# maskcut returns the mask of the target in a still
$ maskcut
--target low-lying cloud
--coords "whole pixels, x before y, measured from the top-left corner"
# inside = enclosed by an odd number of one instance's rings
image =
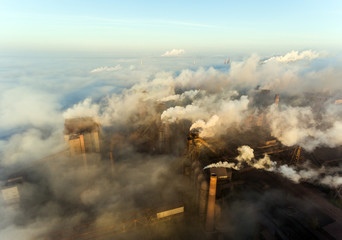
[[[166,57],[175,56],[179,56],[183,54],[184,54],[185,50],[184,52],[184,49],[173,49],[169,51],[167,51],[163,54],[160,56]]]
[[[61,67],[54,75],[36,70],[29,79],[29,72],[11,73],[8,69],[6,80],[16,82],[0,89],[0,129],[6,133],[0,141],[0,167],[7,177],[18,166],[33,166],[36,178],[42,179],[37,186],[30,186],[31,192],[38,194],[30,207],[0,221],[0,232],[16,239],[25,239],[25,234],[33,235],[63,228],[63,223],[72,225],[89,219],[96,223],[117,217],[114,213],[140,207],[140,202],[148,202],[148,197],[157,187],[163,197],[171,196],[170,181],[172,177],[172,189],[181,189],[181,178],[169,176],[167,164],[176,161],[172,153],[160,157],[152,147],[154,155],[139,153],[137,146],[144,146],[151,138],[150,131],[159,135],[159,124],[169,125],[172,130],[170,134],[174,134],[176,127],[180,126],[184,128],[174,141],[182,148],[189,130],[197,130],[201,138],[218,139],[224,144],[229,140],[247,133],[249,138],[256,137],[247,130],[256,129],[277,140],[285,146],[302,146],[307,152],[323,146],[332,147],[341,146],[342,116],[341,106],[333,103],[342,97],[341,72],[341,61],[335,60],[318,62],[310,61],[301,64],[299,60],[311,60],[321,56],[313,51],[297,52],[293,51],[281,57],[274,57],[262,63],[260,56],[254,55],[238,61],[233,59],[229,67],[224,69],[210,65],[190,68],[178,67],[162,69],[157,65],[139,64],[139,59],[117,62],[105,61],[94,64],[89,62],[72,65],[72,69]],[[106,147],[112,147],[115,155],[115,170],[126,174],[112,181],[108,180],[109,166],[89,168],[90,175],[79,168],[80,161],[68,162],[68,158],[35,165],[41,158],[64,150],[63,127],[64,118],[93,117],[100,121],[110,143]],[[260,156],[244,143],[239,143],[236,158],[231,162],[214,163],[212,167],[219,166],[239,169],[245,165],[278,173],[295,182],[309,181],[333,187],[341,186],[341,179],[337,172],[330,169],[315,169],[304,165],[299,168],[286,165],[277,165],[268,154]],[[163,56],[177,56],[185,52],[181,48],[164,52]],[[273,104],[275,93],[280,95],[279,104]],[[26,212],[31,209],[38,209],[38,213]],[[71,191],[65,186],[73,186],[75,191]],[[53,68],[61,65],[53,61]],[[38,199],[42,199],[45,205],[40,205]],[[173,58],[161,58],[167,62]],[[21,224],[17,224],[16,219],[22,220]],[[42,71],[41,64],[36,68]],[[96,66],[115,66],[96,68]],[[145,185],[146,180],[151,186]]]
[[[272,57],[264,62],[266,63],[270,61],[276,61],[282,63],[286,63],[293,62],[301,60],[311,60],[319,57],[319,53],[315,52],[311,50],[307,50],[299,53],[298,51],[292,51],[288,53],[283,56]]]
[[[96,68],[90,71],[91,73],[106,72],[116,71],[122,69],[121,65],[119,64],[114,67],[109,67],[107,66]]]

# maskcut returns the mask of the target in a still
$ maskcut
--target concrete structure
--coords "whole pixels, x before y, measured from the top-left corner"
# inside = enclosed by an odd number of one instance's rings
[[[66,119],[65,124],[64,137],[70,148],[70,154],[75,155],[83,153],[100,153],[100,142],[99,138],[100,130],[100,124],[91,118],[75,118],[73,119]]]
[[[342,99],[337,99],[336,101],[335,99],[335,104],[342,104]]]
[[[279,104],[279,94],[276,94],[275,97],[274,103],[277,107]]]
[[[6,187],[1,190],[2,196],[5,203],[10,205],[12,204],[16,204],[20,202],[20,196],[18,186],[13,186],[11,187]]]
[[[167,210],[160,212],[159,211],[156,215],[158,219],[167,217],[182,213],[184,213],[184,206],[180,206],[182,207],[179,207]]]
[[[166,123],[161,123],[160,127],[159,128],[158,147],[160,152],[168,152],[169,150],[169,141],[170,131],[168,122],[164,122]]]
[[[16,207],[18,206],[21,200],[20,194],[21,190],[21,186],[23,183],[23,177],[14,177],[16,178],[12,178],[8,179],[4,186],[2,187],[1,192],[2,198],[4,202],[7,206],[11,206]]]
[[[208,184],[206,180],[203,180],[201,183],[200,187],[199,200],[199,214],[200,220],[204,220],[205,216],[206,204],[207,204],[208,188]]]
[[[211,232],[215,230],[215,208],[216,192],[217,176],[214,174],[212,174],[210,178],[210,182],[208,199],[207,212],[206,222],[205,229],[206,231]]]

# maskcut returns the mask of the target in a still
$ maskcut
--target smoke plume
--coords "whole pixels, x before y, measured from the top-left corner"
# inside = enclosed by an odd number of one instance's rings
[[[107,71],[107,72],[116,71],[122,69],[121,65],[119,64],[114,67],[108,67],[108,66],[96,68],[92,70],[91,69],[91,73],[95,73]]]
[[[270,171],[272,171],[275,164],[276,163],[272,162],[267,154],[265,154],[263,158],[259,159],[255,159],[254,152],[254,150],[248,146],[245,145],[238,148],[239,155],[235,158],[238,162],[239,163],[230,162],[232,163],[226,162],[219,161],[221,162],[211,164],[203,168],[205,169],[214,167],[218,167],[231,168],[236,170],[240,170],[243,166],[245,163],[248,167],[249,166],[253,167],[257,169],[262,169]]]
[[[163,54],[160,56],[167,57],[174,56],[178,56],[184,53],[185,51],[182,49],[173,49],[169,51],[167,51]]]
[[[39,60],[35,63],[23,58],[20,63],[6,63],[0,74],[6,80],[0,89],[0,179],[2,186],[13,174],[28,175],[22,186],[23,202],[19,208],[9,209],[0,197],[0,235],[10,239],[36,239],[49,233],[85,224],[100,227],[110,223],[118,223],[130,212],[145,209],[147,205],[157,206],[159,202],[168,202],[175,192],[185,191],[183,175],[179,173],[179,157],[185,148],[189,130],[198,130],[200,138],[218,143],[233,156],[230,160],[211,164],[204,168],[223,167],[239,170],[247,166],[279,174],[295,182],[306,181],[335,188],[341,186],[339,168],[315,168],[310,165],[291,166],[277,162],[270,154],[258,155],[256,146],[265,144],[264,140],[275,139],[284,146],[300,146],[309,152],[321,147],[337,147],[342,145],[342,105],[333,104],[342,97],[341,72],[341,58],[322,59],[320,54],[312,51],[294,52],[262,61],[262,56],[254,55],[241,59],[233,58],[229,66],[214,65],[211,61],[224,62],[219,59],[209,58],[199,67],[182,60],[171,62],[173,58],[158,58],[158,65],[153,58],[144,60],[144,64],[140,65],[140,59],[97,59],[73,60],[69,59]],[[97,154],[87,154],[88,170],[84,167],[83,158],[72,158],[67,154],[63,134],[65,118],[91,117],[101,123],[104,143],[101,163]],[[185,53],[182,49],[175,49],[162,55],[173,56]],[[109,150],[114,154],[114,171],[110,167]],[[170,148],[163,153],[158,152],[160,142]],[[280,95],[280,102],[273,105],[275,93]],[[171,231],[169,237],[181,231]],[[156,239],[164,238],[159,235]]]
[[[311,60],[319,57],[319,54],[315,52],[310,50],[305,50],[307,51],[303,51],[300,53],[297,51],[292,51],[282,56],[273,57],[265,61],[264,63],[266,63],[270,61],[276,61],[281,63],[285,63],[294,62],[300,60],[306,59],[307,60]]]
[[[316,183],[327,186],[332,188],[336,188],[342,186],[342,176],[339,175],[339,169],[327,169],[323,167],[319,169],[311,167],[307,165],[303,165],[304,169],[298,169],[297,167],[286,165],[288,164],[280,165],[276,162],[271,160],[269,156],[266,153],[263,158],[259,159],[255,159],[254,154],[254,150],[248,146],[245,145],[238,148],[239,155],[234,159],[238,160],[238,163],[230,162],[222,162],[222,161],[208,165],[204,169],[212,168],[217,167],[230,168],[236,170],[240,170],[243,166],[244,162],[248,166],[264,170],[273,172],[279,174],[288,179],[296,183],[303,182],[301,181],[307,182]]]

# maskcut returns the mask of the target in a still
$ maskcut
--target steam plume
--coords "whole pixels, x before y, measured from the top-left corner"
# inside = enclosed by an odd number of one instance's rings
[[[163,54],[160,56],[168,56],[166,57],[171,56],[178,56],[184,53],[185,51],[182,49],[173,49],[169,51],[167,51]]]
[[[306,169],[299,169],[299,170],[292,166],[288,166],[287,164],[281,165],[277,165],[277,163],[271,160],[269,156],[265,154],[264,158],[256,160],[254,157],[254,150],[248,146],[245,145],[238,148],[239,155],[235,158],[240,162],[236,163],[222,162],[222,161],[215,163],[207,165],[204,169],[216,167],[230,168],[232,169],[239,170],[242,168],[242,164],[245,163],[249,166],[253,167],[257,169],[261,169],[274,172],[283,176],[296,183],[303,181],[311,182],[320,184],[335,188],[342,186],[342,178],[335,170],[335,173],[329,173],[330,171],[324,168],[316,169],[310,167],[306,167]],[[331,174],[333,175],[326,175]]]
[[[108,67],[108,66],[96,68],[92,70],[91,69],[91,73],[105,72],[105,71],[107,72],[116,71],[122,69],[121,65],[119,64],[114,67]]]
[[[333,147],[342,145],[342,111],[339,105],[333,104],[341,98],[342,86],[340,80],[342,76],[341,60],[337,57],[328,60],[306,61],[303,65],[300,60],[312,60],[322,56],[314,51],[295,52],[261,62],[261,56],[254,55],[241,60],[233,59],[228,69],[209,66],[184,70],[181,64],[160,70],[160,66],[134,65],[135,59],[126,63],[120,59],[116,64],[105,62],[98,66],[115,66],[97,68],[75,64],[59,70],[52,63],[49,75],[40,66],[32,70],[32,75],[25,71],[4,70],[7,83],[0,90],[0,171],[4,178],[15,170],[24,169],[35,181],[23,185],[27,199],[31,199],[24,208],[8,213],[0,201],[0,212],[3,217],[0,221],[0,235],[13,239],[25,239],[29,236],[35,236],[87,221],[100,225],[104,222],[112,222],[119,218],[118,213],[138,209],[145,203],[150,201],[149,194],[155,191],[164,199],[183,188],[182,177],[170,172],[169,163],[177,161],[173,155],[162,156],[139,153],[136,146],[144,146],[146,139],[154,134],[160,121],[168,122],[174,131],[181,120],[186,120],[185,131],[172,139],[183,149],[187,129],[200,129],[200,138],[217,138],[222,141],[245,134],[249,128],[265,132],[287,146],[299,145],[308,151],[324,146]],[[96,117],[113,139],[109,139],[116,150],[116,170],[124,175],[110,180],[107,167],[89,166],[89,172],[81,171],[77,160],[62,157],[52,161],[40,161],[45,157],[64,150],[63,129],[64,118],[85,117]],[[237,170],[247,166],[274,172],[296,182],[306,181],[338,188],[342,182],[338,169],[324,168],[317,169],[307,166],[296,167],[278,164],[267,155],[256,159],[253,149],[241,142],[238,155],[232,162],[220,162],[206,167],[225,167]],[[267,99],[271,96],[272,101],[275,93],[280,94],[279,106],[272,105]],[[164,55],[183,54],[184,50],[173,50]],[[143,137],[137,133],[152,131]],[[174,179],[171,190],[169,179]],[[159,118],[159,104],[162,113]],[[256,119],[262,123],[256,125]],[[72,191],[66,186],[72,186]]]
[[[270,61],[276,61],[282,63],[287,63],[305,59],[310,60],[314,59],[319,57],[319,54],[310,50],[305,50],[307,51],[303,51],[300,53],[297,51],[292,51],[288,53],[283,56],[273,57],[265,61],[265,63],[269,62]]]

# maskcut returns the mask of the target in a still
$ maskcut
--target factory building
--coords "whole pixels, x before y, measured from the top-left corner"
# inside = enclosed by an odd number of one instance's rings
[[[114,159],[120,160],[120,155],[116,158],[116,151],[123,147],[127,141],[140,153],[169,154],[176,151],[178,144],[187,153],[179,159],[183,185],[181,189],[161,198],[161,193],[157,192],[162,204],[152,202],[152,195],[144,194],[145,201],[154,207],[139,205],[139,212],[122,217],[120,224],[113,224],[95,228],[87,227],[77,232],[72,227],[56,237],[51,237],[46,239],[74,239],[96,239],[107,234],[111,236],[145,227],[158,226],[180,220],[186,229],[188,219],[194,220],[197,224],[194,232],[200,232],[201,237],[182,239],[234,239],[234,235],[227,225],[234,225],[235,218],[245,214],[244,209],[236,215],[230,215],[231,212],[236,212],[240,209],[234,209],[234,204],[242,202],[251,205],[255,203],[258,214],[257,225],[245,231],[253,234],[241,239],[280,239],[284,240],[303,239],[342,239],[339,229],[342,227],[342,214],[341,209],[334,207],[327,200],[319,196],[320,192],[310,186],[301,186],[273,173],[247,166],[238,171],[230,168],[218,167],[204,168],[209,164],[221,161],[234,162],[237,155],[237,147],[245,144],[252,147],[256,158],[260,158],[267,154],[277,163],[292,165],[298,165],[309,160],[318,166],[337,165],[341,162],[342,147],[318,149],[311,153],[305,152],[300,146],[286,147],[271,136],[264,133],[268,120],[262,111],[248,117],[245,123],[246,128],[240,132],[228,132],[222,136],[206,139],[200,138],[198,129],[194,129],[188,133],[189,126],[180,121],[174,124],[160,121],[161,112],[167,107],[164,103],[157,103],[155,107],[155,115],[148,117],[145,107],[140,108],[139,117],[147,120],[127,132],[119,132],[112,135],[107,143],[100,143],[101,125],[92,118],[82,118],[66,119],[65,124],[64,136],[72,159],[83,158],[85,166],[87,166],[87,156],[91,154],[97,154],[108,144],[110,149],[108,154],[112,169],[109,181],[118,173],[114,171]],[[1,190],[2,197],[6,204],[15,205],[21,201],[20,186],[20,179],[11,179]],[[265,108],[272,104],[280,108],[278,94],[273,98],[268,90],[263,90],[253,98]],[[284,193],[278,199],[271,194],[280,192]],[[184,136],[184,144],[179,144],[179,135]],[[273,196],[272,200],[262,199],[269,194]],[[341,199],[342,193],[341,187],[337,192]],[[311,200],[303,199],[301,195],[307,196]],[[266,204],[259,204],[260,198]],[[270,100],[264,101],[267,96]],[[158,209],[154,206],[163,206]],[[177,194],[181,195],[175,200]],[[95,164],[106,164],[103,162]],[[143,202],[140,196],[139,201]]]
[[[247,127],[245,132],[231,132],[232,139],[225,137],[216,137],[216,139],[202,139],[196,131],[189,132],[186,155],[184,162],[184,174],[189,177],[192,188],[192,201],[190,205],[195,206],[193,211],[197,214],[208,239],[233,239],[236,233],[244,234],[244,229],[233,231],[234,227],[227,227],[227,222],[235,226],[232,212],[239,212],[232,205],[249,202],[247,207],[255,204],[257,212],[252,217],[258,216],[256,225],[251,229],[245,229],[246,235],[240,239],[281,239],[285,240],[302,239],[341,239],[342,211],[329,201],[341,201],[341,188],[336,189],[336,196],[328,195],[321,197],[322,193],[317,187],[294,183],[281,177],[277,174],[249,167],[245,167],[238,171],[219,167],[204,169],[207,165],[221,161],[233,162],[238,153],[232,150],[244,144],[253,147],[255,158],[261,158],[266,154],[272,157],[272,161],[282,164],[299,166],[306,161],[317,167],[328,165],[337,167],[341,160],[341,146],[333,148],[318,148],[312,152],[307,152],[299,146],[288,147],[283,145],[277,140],[266,134],[265,127],[268,121],[262,111],[255,116],[250,116],[245,123]],[[280,192],[286,195],[276,200],[268,202],[263,197],[273,193]],[[273,104],[279,108],[279,95],[275,95]],[[265,203],[254,203],[262,198]],[[261,102],[263,98],[256,99]],[[221,147],[223,141],[225,147]]]
[[[24,181],[22,176],[18,176],[18,177],[9,178],[2,187],[1,190],[2,199],[6,206],[17,208],[18,208],[22,197],[21,196],[21,190],[23,182]]]
[[[66,142],[70,149],[70,154],[75,155],[83,153],[100,153],[100,141],[99,137],[101,129],[101,125],[92,118],[74,118],[72,119],[66,119],[65,123],[64,136]]]

